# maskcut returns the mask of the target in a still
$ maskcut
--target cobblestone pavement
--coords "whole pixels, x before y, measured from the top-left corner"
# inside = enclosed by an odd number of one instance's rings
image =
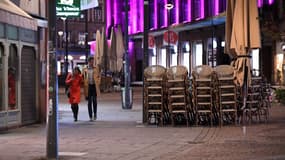
[[[60,94],[59,113],[59,137],[58,141],[59,155],[59,160],[163,160],[249,160],[285,160],[285,107],[275,104],[270,111],[270,119],[268,123],[255,123],[245,126],[234,126],[230,125],[222,127],[196,127],[190,126],[174,127],[170,126],[158,127],[150,125],[146,126],[141,123],[142,94],[140,89],[135,89],[134,92],[133,110],[121,110],[120,93],[104,93],[98,100],[98,120],[94,122],[88,122],[87,104],[84,100],[80,105],[80,113],[78,122],[73,122],[71,111],[64,94]],[[0,133],[0,160],[36,160],[45,159],[46,151],[46,131],[45,124],[36,124],[6,131]]]

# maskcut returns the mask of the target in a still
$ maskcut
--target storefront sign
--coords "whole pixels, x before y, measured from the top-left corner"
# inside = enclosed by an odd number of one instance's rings
[[[37,35],[35,31],[31,30],[25,29],[20,28],[19,36],[20,40],[26,42],[35,43],[37,42],[37,38],[36,34]]]
[[[80,0],[57,0],[56,9],[56,16],[63,17],[79,17],[80,11]]]
[[[148,48],[151,49],[155,47],[155,39],[153,35],[148,35]]]
[[[176,45],[178,41],[178,36],[177,32],[171,31],[166,31],[165,33],[164,31],[163,40],[163,44],[165,45],[169,45],[167,44],[172,45]]]
[[[81,0],[81,10],[84,10],[97,7],[99,6],[98,1],[99,0]]]

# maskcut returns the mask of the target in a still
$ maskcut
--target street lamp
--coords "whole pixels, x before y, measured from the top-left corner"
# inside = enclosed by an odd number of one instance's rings
[[[172,9],[174,6],[171,2],[168,2],[165,6],[165,7],[168,11]]]
[[[61,17],[61,20],[62,18],[64,24],[65,38],[65,52],[64,61],[65,73],[67,76],[68,70],[68,28],[67,17]]]
[[[83,44],[84,42],[85,48],[85,58],[86,56],[85,62],[87,65],[87,59],[89,54],[88,49],[88,10],[85,10],[83,14],[80,15],[80,18],[83,19],[84,19],[85,23],[84,21],[85,25],[85,32],[84,34],[85,38]]]
[[[58,34],[60,37],[63,36],[63,31],[58,31]]]
[[[58,31],[58,35],[60,38],[60,46],[59,44],[60,48],[61,50],[63,46],[62,45],[62,41],[63,31]]]
[[[62,52],[63,48],[63,38],[62,40],[64,32],[60,30],[59,32],[58,30],[59,42],[59,47],[58,51]],[[59,60],[59,65],[57,66],[58,68],[57,67],[58,74],[62,74],[62,72],[61,68],[62,70],[61,65]],[[56,58],[58,58],[57,56]]]

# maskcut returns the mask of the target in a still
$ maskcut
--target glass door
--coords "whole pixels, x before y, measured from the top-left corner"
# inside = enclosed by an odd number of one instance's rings
[[[156,50],[154,47],[153,49],[149,49],[149,65],[151,66],[152,65],[156,65],[157,64],[156,60],[157,60]]]
[[[259,61],[259,49],[253,49],[252,51],[252,55],[251,62],[252,66],[251,66],[253,71],[253,75],[258,76],[259,76],[260,72]]]
[[[160,59],[160,63],[159,64],[164,67],[166,68],[167,66],[167,52],[166,48],[162,48],[161,50]]]
[[[190,47],[189,42],[186,42],[182,43],[182,50],[181,55],[180,64],[186,67],[188,71],[188,73],[191,73],[190,68]]]
[[[173,46],[172,48],[171,46],[170,53],[170,59],[171,57],[170,62],[170,68],[172,66],[176,66],[177,64],[177,59],[178,61],[177,56],[178,56],[177,51],[177,46]]]
[[[193,44],[193,61],[194,59],[193,63],[193,67],[195,67],[203,64],[203,46],[202,42],[197,42]]]

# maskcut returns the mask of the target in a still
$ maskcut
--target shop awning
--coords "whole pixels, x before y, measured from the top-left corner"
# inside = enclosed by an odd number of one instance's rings
[[[8,0],[1,0],[0,3],[0,22],[16,26],[24,28],[33,30],[37,30],[37,21],[27,13],[16,5]]]
[[[180,24],[176,26],[171,26],[171,30],[174,31],[179,32],[181,31],[192,30],[207,27],[215,25],[218,25],[225,24],[225,12],[224,12],[220,14],[214,17],[213,17],[206,19],[201,20],[196,22],[189,22],[182,24]],[[154,36],[163,35],[164,33],[164,32],[168,31],[168,28],[162,28],[164,29],[160,29],[153,31],[149,31],[150,34]],[[137,34],[129,36],[133,38],[131,39],[142,39],[143,37],[143,33],[139,33]]]

